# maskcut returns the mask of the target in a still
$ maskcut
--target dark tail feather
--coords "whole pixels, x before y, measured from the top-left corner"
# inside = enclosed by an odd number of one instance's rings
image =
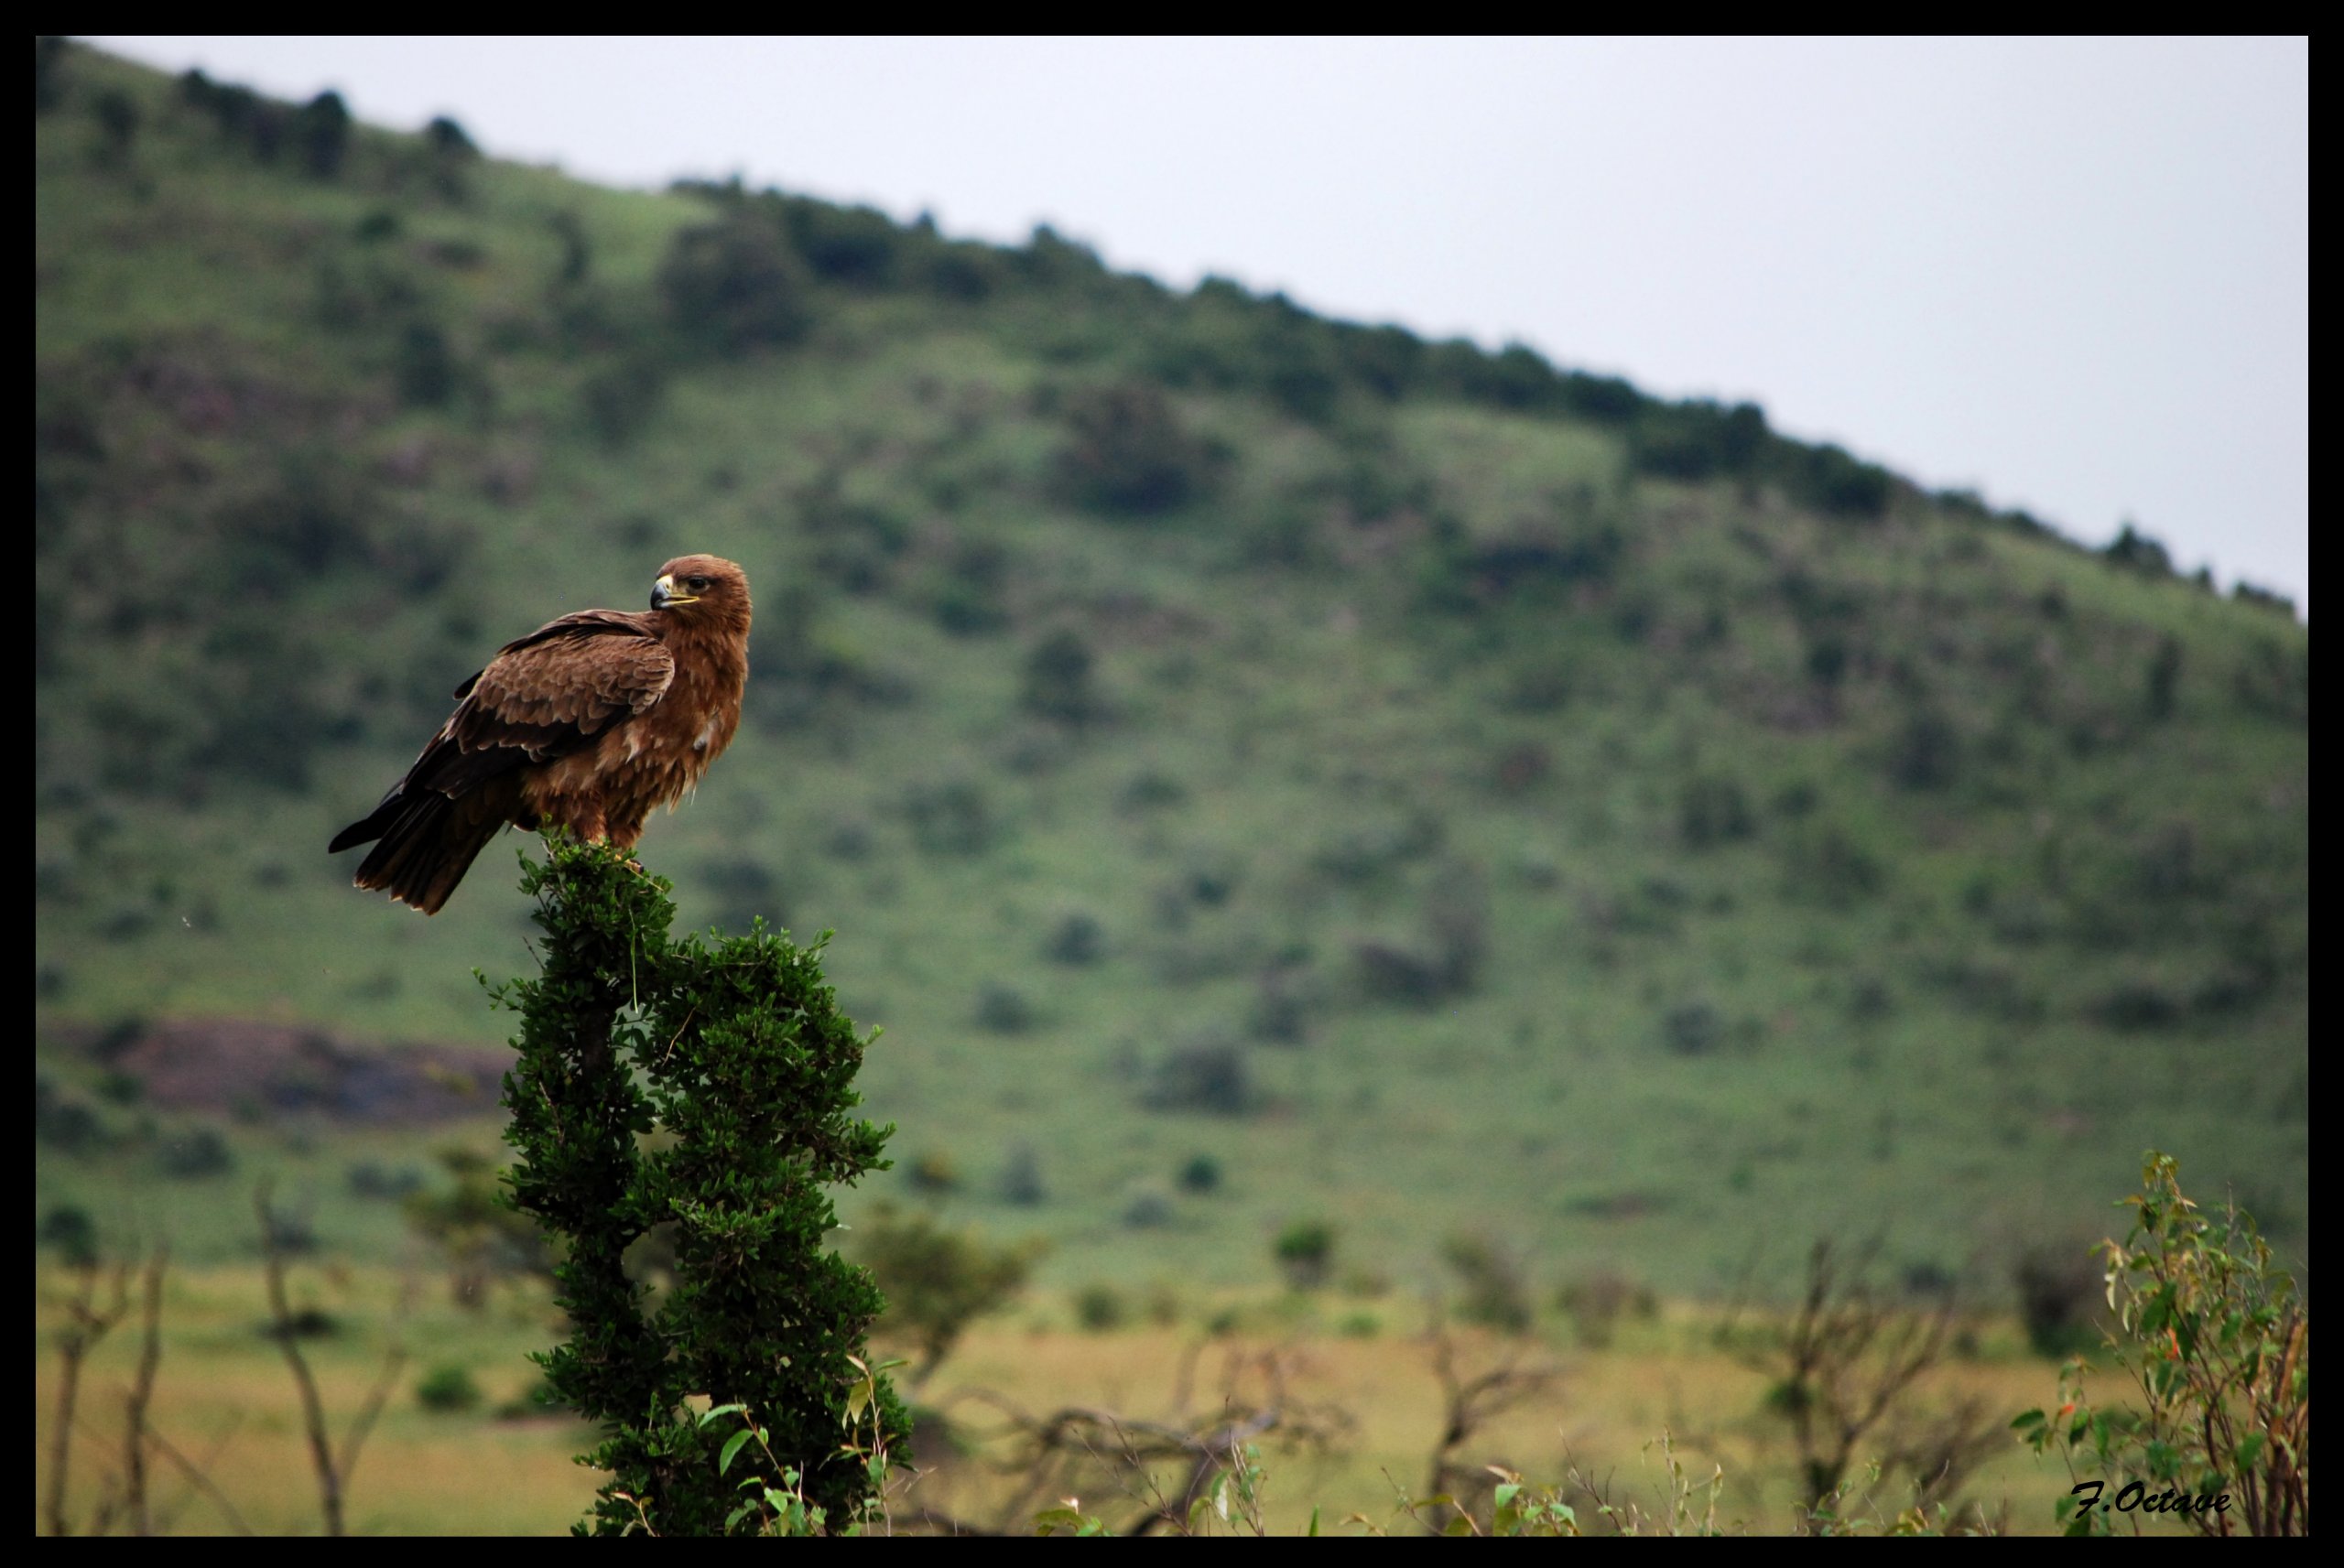
[[[387,799],[372,816],[338,834],[330,849],[338,850],[374,839],[379,840],[357,871],[353,882],[360,888],[380,890],[429,915],[442,907],[481,850],[508,819],[489,797],[500,792],[483,790],[457,801],[427,788],[415,798]]]
[[[329,845],[329,853],[338,853],[381,838],[392,823],[408,806],[403,796],[404,783],[392,789],[368,817],[349,826],[337,834]]]

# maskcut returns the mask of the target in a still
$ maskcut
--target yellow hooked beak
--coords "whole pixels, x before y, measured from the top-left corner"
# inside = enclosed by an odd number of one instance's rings
[[[678,591],[673,575],[663,575],[656,580],[651,597],[651,604],[655,610],[699,602],[699,596]]]

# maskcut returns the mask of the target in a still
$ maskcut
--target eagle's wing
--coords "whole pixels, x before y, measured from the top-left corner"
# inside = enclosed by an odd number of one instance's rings
[[[642,614],[589,610],[560,618],[505,646],[488,665],[457,687],[458,707],[401,780],[393,785],[369,817],[343,830],[329,847],[335,851],[390,835],[429,808],[429,796],[460,800],[501,775],[580,750],[613,723],[639,714],[658,701],[674,679],[675,660]]]
[[[563,617],[505,646],[489,665],[454,691],[461,703],[442,733],[467,754],[516,747],[531,762],[541,762],[579,749],[613,723],[642,713],[665,696],[676,675],[673,656],[640,615],[608,611],[586,611]]]

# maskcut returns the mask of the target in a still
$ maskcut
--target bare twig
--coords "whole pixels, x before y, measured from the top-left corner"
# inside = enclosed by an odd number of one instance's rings
[[[345,1434],[336,1465],[345,1480],[354,1468],[364,1444],[379,1417],[407,1358],[402,1330],[416,1293],[416,1281],[411,1273],[403,1277],[390,1326],[390,1338],[381,1371]]]
[[[1018,1482],[990,1520],[969,1520],[937,1508],[905,1512],[898,1519],[950,1533],[1025,1534],[1036,1503],[1093,1490],[1083,1483],[1106,1477],[1144,1509],[1114,1532],[1128,1535],[1188,1530],[1193,1512],[1223,1473],[1242,1473],[1249,1463],[1247,1445],[1275,1431],[1286,1445],[1324,1445],[1349,1424],[1345,1413],[1284,1403],[1283,1357],[1272,1351],[1257,1357],[1232,1356],[1224,1379],[1231,1383],[1251,1366],[1264,1370],[1280,1399],[1264,1403],[1230,1401],[1225,1418],[1209,1422],[1134,1420],[1103,1407],[1068,1406],[1037,1417],[990,1390],[970,1390],[958,1398],[989,1407],[1005,1419],[1003,1426],[983,1442],[1008,1449],[988,1465]],[[1168,1493],[1156,1480],[1156,1467],[1180,1464],[1179,1481]],[[1232,1496],[1243,1508],[1246,1526],[1259,1530],[1258,1510],[1250,1496]]]
[[[1468,1490],[1487,1487],[1486,1467],[1460,1461],[1458,1450],[1499,1416],[1546,1394],[1561,1377],[1560,1368],[1547,1362],[1523,1364],[1519,1346],[1510,1345],[1497,1364],[1469,1377],[1460,1368],[1457,1342],[1446,1324],[1437,1316],[1427,1336],[1432,1368],[1443,1392],[1444,1412],[1441,1433],[1431,1455],[1427,1497],[1460,1497]],[[1427,1525],[1438,1534],[1450,1519],[1468,1511],[1460,1502],[1433,1509]]]
[[[1831,1241],[1824,1238],[1811,1249],[1801,1303],[1780,1333],[1745,1341],[1739,1353],[1745,1364],[1777,1379],[1770,1400],[1789,1421],[1797,1450],[1800,1482],[1811,1510],[1828,1510],[1845,1487],[1868,1438],[1883,1449],[1883,1464],[1912,1470],[1925,1504],[1946,1500],[1981,1459],[2003,1444],[1999,1424],[1986,1431],[1976,1412],[1957,1409],[1939,1419],[1919,1420],[1909,1415],[1908,1399],[1917,1380],[1942,1361],[1962,1319],[1961,1306],[1951,1294],[1921,1311],[1882,1299],[1868,1277],[1877,1245],[1868,1246],[1846,1262]],[[1912,1430],[1909,1436],[1891,1436],[1891,1420]]]
[[[44,1514],[49,1535],[62,1536],[73,1533],[64,1509],[81,1371],[90,1353],[127,1312],[127,1266],[117,1265],[110,1276],[110,1303],[103,1310],[96,1307],[99,1271],[93,1262],[81,1270],[79,1291],[66,1306],[71,1322],[60,1337],[60,1379],[52,1436],[51,1461]]]
[[[299,1348],[298,1330],[285,1292],[283,1250],[270,1201],[274,1183],[265,1180],[255,1188],[255,1206],[261,1231],[265,1262],[265,1277],[276,1337],[294,1378],[301,1403],[305,1431],[320,1487],[326,1534],[337,1538],[344,1533],[342,1476],[336,1466],[316,1381]]]
[[[226,1496],[210,1477],[207,1468],[226,1443],[226,1433],[215,1444],[213,1453],[201,1465],[190,1459],[158,1432],[149,1431],[147,1440],[166,1459],[172,1463],[193,1487],[211,1500],[221,1511],[234,1533],[250,1537],[254,1532]],[[170,1521],[168,1517],[163,1522],[167,1530]]]
[[[159,1363],[162,1286],[168,1260],[168,1249],[157,1247],[142,1272],[142,1350],[133,1386],[125,1400],[125,1499],[134,1533],[142,1536],[153,1534],[153,1522],[147,1501],[146,1448],[148,1434],[147,1415]]]

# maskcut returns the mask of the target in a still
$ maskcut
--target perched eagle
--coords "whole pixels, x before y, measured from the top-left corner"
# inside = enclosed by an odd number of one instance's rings
[[[745,684],[752,606],[745,573],[731,561],[697,554],[667,561],[653,586],[648,612],[587,610],[560,617],[502,648],[487,666],[455,688],[458,707],[369,816],[334,837],[330,853],[374,841],[353,881],[430,914],[440,909],[488,839],[508,824],[530,830],[559,823],[583,838],[632,849],[655,806],[676,805],[734,737]]]

